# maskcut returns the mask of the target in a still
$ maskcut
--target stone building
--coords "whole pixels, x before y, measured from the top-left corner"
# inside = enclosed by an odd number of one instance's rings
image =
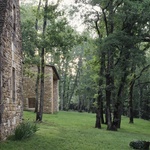
[[[58,111],[58,84],[59,76],[57,71],[55,67],[51,65],[46,65],[45,68],[45,73],[44,90],[44,99],[43,112],[46,113],[50,113],[52,114]],[[35,91],[36,78],[37,74],[36,75],[37,69],[36,67],[30,67],[30,69],[28,71],[30,75],[24,76],[23,81],[24,100],[24,110],[35,110],[35,102],[36,98]]]
[[[4,140],[9,135],[13,132],[14,128],[19,124],[22,119],[22,66],[22,54],[21,50],[20,19],[19,4],[19,0],[0,0],[0,140]]]

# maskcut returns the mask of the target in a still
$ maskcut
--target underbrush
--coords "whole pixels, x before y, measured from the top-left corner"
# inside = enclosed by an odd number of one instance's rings
[[[12,135],[7,139],[12,140],[22,140],[28,138],[34,134],[38,129],[37,125],[35,124],[37,123],[27,122],[23,122],[19,124],[16,128],[13,135]]]

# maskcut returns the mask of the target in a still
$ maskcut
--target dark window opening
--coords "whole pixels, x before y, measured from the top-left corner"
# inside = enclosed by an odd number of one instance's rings
[[[13,13],[12,11],[13,17],[13,28],[15,32],[16,30],[16,8],[14,4],[13,7]]]
[[[28,107],[31,108],[35,108],[35,98],[28,98]]]
[[[15,85],[16,87],[15,82],[15,68],[13,68],[12,71],[12,98],[14,103],[15,101],[16,88]]]
[[[0,125],[2,123],[2,119],[1,112],[0,113]]]

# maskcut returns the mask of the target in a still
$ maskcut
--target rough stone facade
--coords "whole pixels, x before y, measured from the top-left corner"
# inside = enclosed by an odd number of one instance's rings
[[[44,90],[44,99],[43,112],[46,113],[50,113],[52,114],[58,111],[58,84],[59,76],[57,72],[55,67],[50,65],[46,65],[45,68],[45,73]],[[37,70],[36,67],[32,67],[27,71],[31,72],[29,74],[33,77],[26,76],[26,77],[24,76],[23,82],[24,100],[24,110],[35,110],[35,99],[36,97],[35,92],[36,74]]]
[[[22,119],[22,66],[22,55],[21,50],[20,19],[19,4],[19,0],[0,0],[0,140],[5,140],[8,135],[12,134],[13,131],[15,127],[19,124]]]

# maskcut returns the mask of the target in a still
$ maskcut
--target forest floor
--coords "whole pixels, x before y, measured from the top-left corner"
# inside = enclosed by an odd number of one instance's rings
[[[134,140],[145,140],[150,141],[150,121],[146,121],[141,119],[135,119],[133,124],[129,124],[129,119],[126,117],[122,117],[122,121],[121,128],[117,131],[106,131],[106,125],[102,125],[102,129],[94,129],[95,119],[95,114],[87,113],[69,112],[65,112],[61,111],[56,114],[43,114],[43,123],[38,123],[39,130],[31,137],[27,139],[20,141],[11,141],[7,140],[0,143],[0,150],[131,150],[129,143]],[[24,119],[32,121],[35,120],[35,113],[24,111]]]

